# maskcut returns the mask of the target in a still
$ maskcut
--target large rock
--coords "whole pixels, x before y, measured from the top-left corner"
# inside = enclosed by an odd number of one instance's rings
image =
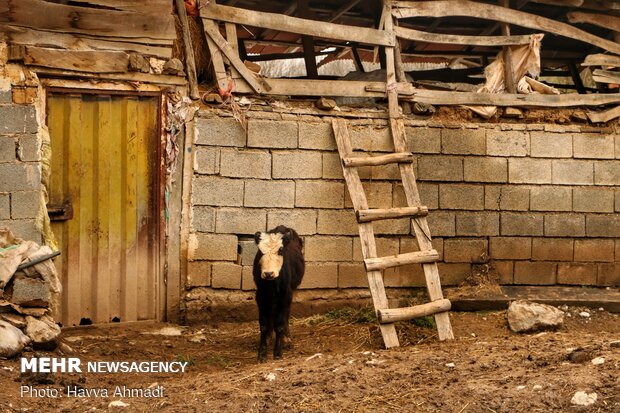
[[[536,303],[529,302],[524,300],[518,300],[512,302],[509,307],[507,313],[508,322],[511,330],[515,332],[527,332],[548,329],[554,329],[560,326],[563,322],[564,312],[552,306]]]
[[[13,282],[13,292],[11,302],[20,306],[33,307],[48,307],[51,299],[51,291],[50,284],[41,279],[22,276],[16,276]]]
[[[44,316],[39,319],[27,315],[26,320],[27,325],[25,331],[26,335],[32,340],[34,349],[48,350],[52,350],[56,348],[58,344],[58,340],[60,336],[61,330],[56,324],[50,316]]]
[[[8,358],[16,356],[23,351],[24,347],[30,343],[30,339],[22,333],[22,331],[5,321],[0,320],[0,358]]]

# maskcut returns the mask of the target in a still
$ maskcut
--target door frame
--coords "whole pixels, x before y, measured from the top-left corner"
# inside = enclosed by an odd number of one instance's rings
[[[47,127],[47,105],[49,93],[62,94],[74,94],[107,95],[141,97],[151,97],[157,100],[158,109],[157,119],[158,143],[153,150],[152,154],[156,162],[152,171],[152,176],[155,192],[153,198],[156,202],[153,206],[157,224],[153,230],[158,244],[155,250],[157,273],[155,277],[156,309],[156,321],[179,321],[172,319],[179,310],[169,306],[176,301],[178,307],[178,299],[174,301],[174,296],[180,296],[180,291],[175,291],[174,284],[168,282],[168,272],[181,263],[174,263],[171,268],[168,258],[168,246],[166,242],[166,206],[165,202],[166,182],[166,164],[165,159],[167,138],[164,126],[167,114],[167,98],[163,92],[163,87],[149,85],[148,90],[128,90],[117,84],[115,88],[95,86],[91,83],[76,81],[68,81],[64,79],[42,79],[42,83],[45,97],[42,112],[44,123]],[[175,284],[179,286],[179,281]],[[172,295],[173,300],[169,300]]]

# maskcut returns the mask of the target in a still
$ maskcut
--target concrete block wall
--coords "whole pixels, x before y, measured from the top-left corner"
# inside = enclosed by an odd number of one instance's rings
[[[457,124],[407,118],[405,122],[409,149],[417,155],[415,165],[423,204],[430,208],[429,223],[436,247],[442,258],[439,269],[443,285],[458,285],[481,263],[489,262],[503,284],[555,285],[620,285],[620,219],[615,215],[620,209],[620,138],[612,128],[575,125],[476,122]],[[202,110],[196,122],[195,159],[192,193],[193,208],[187,288],[253,290],[251,267],[256,248],[251,234],[283,224],[293,227],[304,237],[307,272],[301,289],[338,289],[367,287],[354,215],[341,171],[329,117],[255,111],[249,111],[247,132],[227,113]],[[371,208],[406,206],[398,171],[394,165],[360,169]],[[349,128],[355,151],[377,154],[394,150],[385,119],[349,119]],[[379,255],[388,255],[417,250],[408,219],[380,221],[375,225]],[[383,273],[387,287],[424,286],[424,277],[419,265],[391,269]]]
[[[5,51],[4,45],[0,43],[0,227],[9,227],[17,237],[41,243],[41,232],[36,228],[35,219],[39,212],[41,189],[41,180],[39,118],[36,105],[38,101],[38,81],[17,65],[4,65],[2,57]]]

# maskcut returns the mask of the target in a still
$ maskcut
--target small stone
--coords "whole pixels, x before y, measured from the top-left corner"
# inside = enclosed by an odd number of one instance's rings
[[[517,385],[517,390],[522,390],[526,388],[526,386],[524,385],[519,385],[518,387]]]
[[[506,107],[504,111],[504,117],[511,118],[523,118],[523,111],[517,108],[511,107]]]
[[[609,343],[609,346],[612,348],[619,348],[620,346],[620,340],[615,340],[617,341],[613,341]]]
[[[593,359],[592,358],[591,363],[594,365],[601,365],[605,363],[605,358],[601,357],[597,357]]]
[[[146,57],[139,53],[130,53],[129,57],[129,61],[128,70],[131,72],[136,72],[149,73],[151,68],[149,60]]]
[[[591,358],[591,354],[587,351],[581,348],[577,348],[577,349],[572,350],[568,356],[568,360],[573,363],[583,363],[590,359]]]
[[[185,76],[183,64],[178,58],[172,58],[164,64],[162,73],[167,75]]]
[[[152,335],[173,336],[181,336],[183,333],[183,329],[175,326],[167,326],[157,330],[148,332],[144,332],[140,334],[148,335]]]
[[[264,376],[265,380],[270,382],[276,380],[276,376],[275,373],[271,372]]]
[[[117,401],[113,401],[108,404],[108,407],[112,408],[113,407],[124,408],[129,406],[129,404],[118,400]]]
[[[589,318],[591,316],[589,312],[585,311],[583,311],[579,313],[580,316],[585,318]]]
[[[573,112],[570,116],[571,120],[575,122],[586,123],[587,123],[588,119],[585,111],[580,110]]]
[[[598,311],[602,312],[606,310],[602,307],[600,307],[599,306]]]
[[[57,351],[62,354],[67,355],[73,354],[75,353],[74,349],[67,344],[61,342],[58,346]]]
[[[534,385],[532,389],[535,391],[539,391],[543,389],[543,386],[541,385]]]
[[[564,312],[552,306],[530,302],[523,300],[512,301],[507,312],[507,317],[510,329],[515,332],[527,332],[553,328],[558,328],[563,322]]]
[[[476,334],[475,333],[471,333],[471,335],[472,337],[476,337]]]
[[[337,104],[335,100],[322,97],[315,102],[315,106],[319,109],[324,110],[332,110],[336,108]]]
[[[34,349],[49,350],[54,350],[58,344],[58,338],[60,337],[61,331],[51,317],[45,316],[38,319],[28,315],[26,318],[27,325],[25,329],[25,334],[32,340]]]
[[[455,368],[455,363],[446,363],[445,366],[449,368]]]
[[[223,103],[222,97],[217,93],[208,93],[203,96],[202,100],[206,103],[215,103],[219,104]]]
[[[563,305],[559,307],[557,307],[561,310],[566,312],[567,310],[568,312],[569,307],[567,305]]]
[[[428,116],[433,115],[436,111],[435,107],[433,106],[434,105],[417,102],[415,102],[412,108],[412,112],[417,115],[423,115]]]
[[[17,328],[22,329],[26,327],[26,323],[25,318],[24,316],[18,314],[8,313],[2,313],[0,316],[1,319],[11,324]]]
[[[597,394],[593,392],[589,394],[583,391],[579,391],[574,394],[571,400],[571,404],[582,406],[589,406],[593,404],[597,401]]]

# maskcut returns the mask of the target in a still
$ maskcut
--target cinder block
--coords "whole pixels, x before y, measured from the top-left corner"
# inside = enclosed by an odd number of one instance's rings
[[[328,261],[342,262],[343,261],[351,261],[352,257],[352,244],[353,238],[349,237],[322,236],[305,237],[305,259],[310,262],[315,261],[323,262]]]
[[[294,152],[286,151],[273,152],[273,177],[278,179],[299,178],[303,179],[322,178],[322,155],[320,152],[308,151],[296,151]]]
[[[517,131],[510,131],[488,130],[486,136],[486,146],[488,155],[499,156],[503,156],[524,157],[528,155],[530,148],[529,135],[527,132]]]
[[[499,214],[496,212],[463,212],[456,215],[456,235],[461,236],[494,236],[499,235]]]
[[[376,237],[375,240],[376,240],[377,256],[380,257],[395,255],[399,254],[400,246],[399,238]],[[359,237],[356,237],[353,241],[353,261],[359,262],[363,261],[363,256],[361,248],[361,242]]]
[[[244,205],[247,207],[269,207],[290,208],[294,207],[295,199],[295,181],[277,181],[255,180],[249,180],[245,182]]]
[[[442,145],[442,153],[451,154],[478,155],[484,155],[486,152],[486,129],[441,129]]]
[[[570,160],[554,160],[552,163],[552,168],[553,172],[552,181],[554,184],[569,185],[592,185],[594,182],[594,167],[592,161]]]
[[[441,128],[436,128],[405,127],[409,152],[418,153],[440,153],[441,149]]]
[[[25,134],[19,136],[17,142],[17,159],[26,162],[31,161],[35,162],[40,161],[41,157],[41,140],[37,134]]]
[[[241,206],[243,203],[244,189],[244,182],[241,180],[230,179],[211,176],[194,177],[192,187],[192,205],[232,206]]]
[[[500,199],[500,210],[524,211],[528,211],[529,207],[530,189],[519,186],[506,186],[501,188]]]
[[[306,265],[304,277],[299,288],[302,289],[337,288],[338,286],[338,264],[334,263],[311,263]]]
[[[366,194],[366,197],[368,202],[369,208],[390,208],[392,205],[392,184],[388,182],[364,182],[362,185]],[[347,188],[345,192],[345,208],[352,208],[352,202]]]
[[[11,218],[10,213],[10,198],[9,194],[0,194],[0,220],[7,220]]]
[[[538,187],[532,187],[531,192],[530,209],[534,211],[572,211],[572,188],[568,187],[554,187],[540,186]]]
[[[462,284],[471,274],[471,264],[465,263],[438,263],[438,269],[442,286],[457,286]]]
[[[484,210],[484,187],[480,185],[475,185],[443,184],[439,186],[439,205],[441,209],[477,210]]]
[[[430,210],[439,209],[439,185],[435,184],[427,183],[419,183],[418,187],[420,198],[422,205],[427,206]],[[398,188],[402,189],[402,185],[399,185]],[[404,189],[403,191],[403,198],[404,196]],[[406,204],[402,205],[405,206]]]
[[[499,277],[499,281],[501,285],[509,285],[514,283],[514,261],[493,261],[492,266],[493,270],[496,272]]]
[[[371,172],[370,176],[372,179],[385,180],[400,180],[401,178],[400,171],[397,164],[390,164],[388,165],[374,166],[370,168]],[[414,161],[413,166],[414,171],[418,170],[417,169],[417,157]],[[360,173],[360,177],[362,177],[362,173],[359,170],[363,168],[359,168],[358,171]]]
[[[191,218],[191,227],[193,231],[202,232],[215,232],[215,209],[210,207],[200,206],[193,206],[190,214]]]
[[[215,174],[219,173],[220,155],[220,148],[204,147],[195,146],[194,168],[194,172],[201,174]]]
[[[241,265],[246,266],[252,266],[257,252],[258,251],[258,247],[254,239],[240,239],[238,244],[239,248],[238,247],[240,257],[239,261]]]
[[[421,180],[436,181],[463,181],[463,158],[451,156],[423,156],[418,159],[418,177]]]
[[[492,259],[530,259],[532,256],[532,239],[528,237],[494,237],[490,239],[490,255]]]
[[[525,158],[523,159],[509,159],[508,174],[510,183],[527,183],[540,184],[551,183],[552,174],[551,161],[544,159],[537,159]]]
[[[248,147],[271,148],[297,148],[298,144],[298,123],[293,121],[280,121],[258,120],[248,120],[248,134],[247,143]]]
[[[358,126],[350,126],[349,129],[352,145],[354,150],[370,151],[375,152],[393,152],[394,150],[393,142],[389,128],[385,127],[378,127],[375,125],[362,125]]]
[[[317,232],[320,234],[335,235],[358,235],[358,226],[354,211],[352,210],[318,210]]]
[[[532,241],[532,259],[536,261],[572,261],[574,254],[574,243],[573,239],[559,238],[534,238]]]
[[[14,137],[8,136],[0,136],[0,162],[14,162],[16,159],[16,142]]]
[[[615,210],[616,212],[620,212],[620,189],[615,189]]]
[[[246,145],[246,133],[241,124],[233,118],[203,118],[197,117],[195,124],[195,135],[194,140],[196,144],[202,145],[243,147]]]
[[[373,224],[374,228],[375,235],[402,235],[411,233],[411,220],[404,218],[402,219],[385,220],[377,221]]]
[[[484,157],[466,157],[464,160],[464,180],[471,182],[507,182],[508,178],[508,160],[504,158]]]
[[[208,261],[191,261],[187,263],[187,282],[186,286],[191,287],[207,287],[211,285],[211,269],[212,263]]]
[[[474,263],[483,261],[483,257],[488,256],[488,241],[485,239],[447,239],[444,243],[444,262]]]
[[[14,162],[12,163],[0,163],[0,192],[24,191],[33,190],[39,190],[41,186],[40,169],[39,164],[27,163],[20,163]]]
[[[501,194],[501,187],[499,186],[486,185],[484,188],[484,208],[488,210],[500,210]]]
[[[581,237],[585,236],[585,216],[577,214],[556,214],[552,215],[546,215],[544,219],[545,232],[545,236],[568,237]]]
[[[431,234],[434,236],[448,236],[448,237],[456,235],[456,220],[454,212],[440,211],[434,211],[428,215],[427,220]]]
[[[322,155],[322,178],[327,179],[344,179],[342,169],[340,158],[337,153],[330,153],[324,152]]]
[[[301,207],[324,208],[342,208],[344,205],[344,184],[340,182],[333,182],[319,181],[303,180],[296,182],[296,198],[295,207]]]
[[[38,123],[36,117],[35,107],[31,105],[5,105],[0,107],[0,133],[36,133],[38,129]]]
[[[597,283],[598,266],[595,264],[578,264],[573,263],[569,264],[558,264],[558,271],[557,280],[558,284],[579,285],[596,285]]]
[[[0,221],[0,227],[6,227],[10,229],[16,237],[25,240],[29,240],[41,244],[41,232],[36,228],[35,219],[20,219],[18,220],[8,220]]]
[[[385,287],[421,287],[425,286],[425,278],[422,266],[419,264],[412,264],[408,265],[389,268],[384,271],[383,278]]]
[[[265,179],[271,178],[271,155],[267,151],[245,150],[236,150],[222,149],[220,157],[221,161],[220,166],[220,175],[228,177],[239,177]]]
[[[598,269],[597,286],[620,286],[620,264],[598,264]]]
[[[596,185],[612,185],[616,186],[620,185],[620,166],[618,161],[601,161],[599,162],[594,162],[594,181]]]
[[[600,159],[614,159],[614,152],[615,148],[614,135],[592,134],[581,133],[583,134],[575,134],[573,137],[573,142],[574,158]]]
[[[576,239],[574,247],[574,260],[578,262],[614,262],[614,242],[610,239]]]
[[[42,279],[36,278],[32,278],[22,275],[17,275],[12,280],[13,290],[11,298],[11,302],[17,305],[28,307],[48,307],[51,300],[51,291],[50,284]]]
[[[212,276],[211,286],[215,289],[241,289],[241,276],[242,266],[237,264],[226,262],[216,262],[212,264]]]
[[[506,212],[501,214],[501,235],[506,236],[535,236],[537,235],[542,236],[544,233],[544,222],[543,224],[544,217],[540,214],[530,214]]]
[[[573,138],[571,134],[540,132],[530,132],[531,146],[531,157],[557,158],[571,158],[573,153]]]
[[[238,245],[237,236],[233,235],[198,233],[192,233],[189,237],[189,246],[188,257],[189,261],[200,260],[217,260],[236,261],[237,257]]]
[[[41,193],[38,191],[20,191],[11,193],[11,217],[15,219],[36,218],[39,212],[40,207]]]
[[[284,225],[294,229],[301,235],[312,235],[317,233],[317,211],[309,209],[296,209],[284,210],[283,209],[270,211],[268,213],[268,223],[267,227],[270,229],[277,227],[279,225]]]
[[[8,104],[12,103],[12,92],[9,88],[9,90],[4,90],[0,91],[0,104]]]
[[[615,194],[611,189],[605,188],[583,187],[585,188],[575,188],[573,191],[573,210],[577,212],[593,212],[610,213],[614,212],[614,200]]]
[[[366,272],[363,264],[357,263],[344,263],[338,265],[338,288],[363,288],[368,287],[368,281]]]
[[[415,237],[411,236],[412,237],[402,237],[400,240],[400,253],[414,252],[420,250],[419,246]],[[444,254],[444,242],[443,238],[433,238],[431,243],[433,247],[438,253],[440,260],[443,260]]]
[[[616,214],[609,215],[586,215],[586,235],[589,237],[603,237],[620,238],[620,217]]]
[[[313,123],[299,122],[299,147],[306,149],[333,150],[337,148],[333,133],[333,129],[331,123],[319,122],[321,123]]]
[[[538,262],[520,261],[515,262],[514,273],[514,284],[537,285],[551,285],[556,283],[557,265],[556,263],[548,262]]]
[[[256,286],[254,282],[253,275],[253,267],[251,266],[243,266],[242,269],[241,286],[242,290],[247,291],[251,291],[256,290]]]
[[[216,232],[221,233],[243,234],[252,235],[258,231],[266,231],[266,211],[261,209],[231,208],[221,208],[216,211]]]

